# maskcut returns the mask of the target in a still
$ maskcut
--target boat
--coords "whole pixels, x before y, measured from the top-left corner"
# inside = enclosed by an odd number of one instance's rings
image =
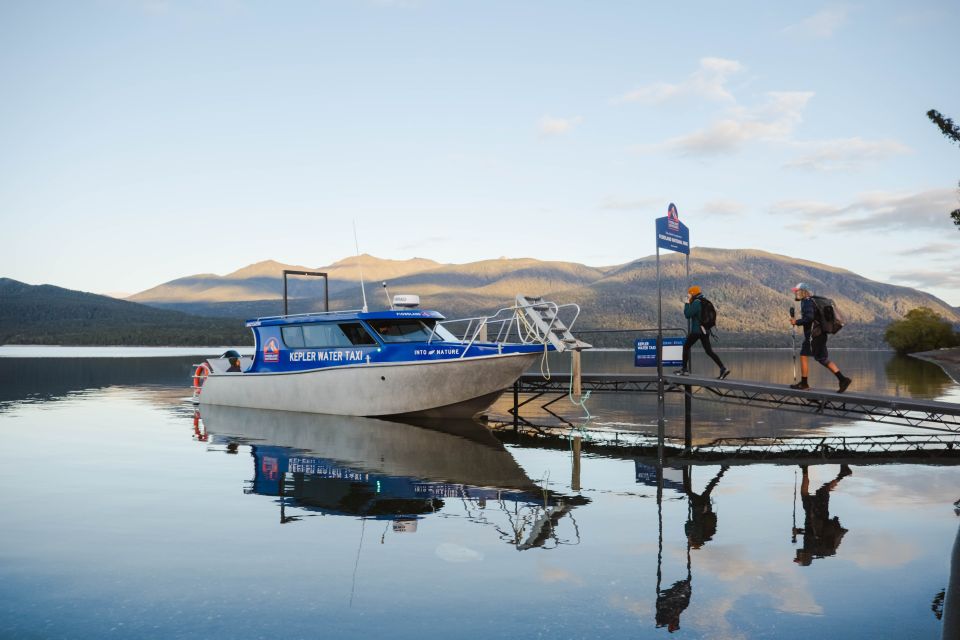
[[[428,418],[473,417],[483,412],[540,358],[546,358],[548,352],[589,348],[569,332],[580,311],[578,305],[559,305],[538,297],[517,296],[515,304],[486,316],[448,320],[437,311],[419,309],[418,295],[395,295],[390,309],[334,311],[264,317],[246,321],[255,338],[254,356],[242,358],[234,351],[198,364],[194,373],[194,401],[203,404],[368,417],[405,416]]]

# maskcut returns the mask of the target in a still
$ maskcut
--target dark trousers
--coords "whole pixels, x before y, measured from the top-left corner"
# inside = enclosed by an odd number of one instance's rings
[[[722,369],[724,368],[723,363],[713,350],[710,341],[710,336],[701,332],[695,332],[688,335],[684,343],[682,352],[683,366],[684,370],[690,370],[690,353],[692,347],[698,340],[702,342],[705,353]]]

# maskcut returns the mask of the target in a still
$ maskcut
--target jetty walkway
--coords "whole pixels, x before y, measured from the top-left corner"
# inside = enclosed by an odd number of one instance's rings
[[[824,390],[795,390],[787,385],[692,376],[668,375],[664,376],[664,393],[681,393],[689,397],[736,404],[914,427],[960,434],[960,404],[928,400],[847,392],[842,394]],[[513,414],[519,418],[519,410],[525,405],[545,396],[557,396],[540,405],[544,410],[570,392],[571,378],[565,374],[553,375],[547,381],[537,374],[525,374],[515,384]],[[658,385],[656,374],[582,374],[580,383],[582,391],[594,393],[656,393]],[[520,393],[527,396],[521,402]]]
[[[797,390],[781,384],[664,374],[664,394],[682,395],[684,400],[684,441],[682,447],[668,445],[668,455],[713,462],[735,458],[761,460],[802,458],[806,457],[843,459],[848,455],[875,459],[913,457],[932,451],[960,460],[960,403],[847,392],[842,394],[824,390]],[[928,435],[815,436],[779,438],[725,438],[693,446],[692,403],[694,399],[909,427],[926,430]],[[567,433],[577,426],[550,410],[550,406],[571,394],[571,375],[557,373],[547,380],[535,373],[521,376],[513,388],[512,423],[493,424],[495,428],[520,430],[537,435],[557,435],[557,429],[535,424],[522,416],[524,406],[537,406],[559,419]],[[579,384],[581,393],[602,394],[657,394],[658,381],[655,373],[637,374],[582,374]],[[615,449],[629,448],[641,454],[656,443],[646,434],[621,431],[606,433],[608,444]],[[602,446],[599,438],[591,446]]]

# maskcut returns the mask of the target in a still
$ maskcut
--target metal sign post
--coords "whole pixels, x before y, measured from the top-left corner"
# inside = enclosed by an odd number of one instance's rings
[[[665,411],[663,370],[662,353],[663,347],[662,324],[662,287],[660,269],[660,247],[666,249],[683,253],[687,256],[687,277],[689,281],[689,230],[679,219],[677,207],[674,203],[670,203],[666,217],[656,219],[656,254],[658,297],[657,369],[658,417],[658,461],[662,465],[664,461]]]

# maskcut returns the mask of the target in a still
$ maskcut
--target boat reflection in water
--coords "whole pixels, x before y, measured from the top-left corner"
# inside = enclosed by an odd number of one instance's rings
[[[228,453],[237,453],[241,445],[249,446],[254,462],[254,476],[246,493],[279,497],[281,524],[296,521],[308,514],[341,515],[392,521],[395,533],[416,531],[419,518],[439,512],[450,499],[463,503],[468,519],[494,527],[502,538],[520,550],[570,543],[557,531],[564,515],[572,520],[571,510],[590,501],[580,496],[567,496],[539,487],[486,427],[473,421],[456,420],[420,425],[369,418],[205,405],[194,417],[195,438],[224,447]],[[570,528],[577,535],[574,522]]]

